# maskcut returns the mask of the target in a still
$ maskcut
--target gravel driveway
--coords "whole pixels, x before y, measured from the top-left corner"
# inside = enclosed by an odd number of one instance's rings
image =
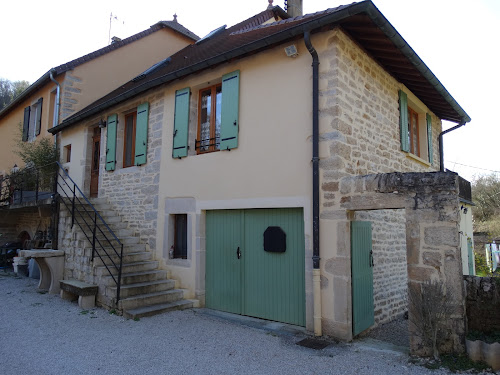
[[[116,316],[103,309],[81,310],[77,304],[62,300],[58,296],[38,293],[36,289],[37,280],[18,278],[0,271],[0,313],[2,317],[0,340],[1,373],[6,375],[15,374],[213,374],[385,374],[447,374],[444,370],[433,371],[407,363],[407,356],[394,352],[369,349],[363,345],[333,344],[322,350],[314,350],[295,345],[305,334],[288,334],[258,329],[213,316],[196,309],[169,313],[135,321]]]

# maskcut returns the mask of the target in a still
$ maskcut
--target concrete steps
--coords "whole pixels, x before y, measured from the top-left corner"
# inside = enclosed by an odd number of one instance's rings
[[[123,316],[129,319],[138,319],[143,317],[147,317],[176,310],[181,310],[195,307],[193,301],[187,300],[181,300],[174,302],[154,305],[152,306],[145,306],[132,309],[124,310],[123,312]]]
[[[152,254],[146,250],[146,246],[136,234],[112,207],[103,198],[95,199],[89,200],[113,232],[123,245],[122,274],[121,278],[120,299],[116,305],[116,298],[117,290],[116,283],[110,273],[117,279],[118,271],[113,264],[119,266],[119,257],[115,251],[120,252],[121,247],[108,231],[101,225],[105,235],[97,231],[96,237],[104,247],[105,251],[97,245],[97,250],[102,257],[95,256],[93,263],[94,281],[99,285],[99,294],[97,300],[107,308],[118,308],[126,318],[137,318],[150,316],[174,310],[192,308],[198,301],[184,300],[184,291],[176,288],[176,281],[169,278],[168,272],[159,268],[159,262],[154,260]],[[94,212],[88,204],[83,202],[77,205],[79,209],[85,209],[90,214],[84,213],[83,217],[78,214],[75,218],[75,224],[73,228],[76,233],[74,244],[82,244],[86,254],[91,254]],[[62,215],[71,217],[71,212],[65,211]],[[115,250],[110,245],[104,236],[108,237]],[[85,230],[86,236],[81,230]]]

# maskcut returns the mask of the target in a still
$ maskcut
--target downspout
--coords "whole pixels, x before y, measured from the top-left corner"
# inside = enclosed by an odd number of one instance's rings
[[[439,140],[440,160],[440,171],[443,172],[445,171],[444,165],[444,161],[443,140],[443,135],[457,129],[466,124],[466,119],[462,118],[459,124],[451,128],[441,132],[439,135]]]
[[[55,71],[56,70],[51,70],[49,75],[51,80],[57,85],[56,95],[55,104],[55,114],[53,122],[53,127],[57,126],[59,122],[59,118],[60,98],[60,85],[58,81],[54,79],[53,75]]]
[[[53,231],[52,235],[53,249],[58,249],[58,234],[59,212],[60,212],[58,196],[57,191],[57,186],[58,171],[55,174],[54,188],[54,192],[52,205],[53,213]],[[55,70],[53,68],[49,74],[50,79],[55,83],[57,87],[56,91],[55,106],[54,112],[53,127],[57,126],[59,122],[60,96],[60,85],[58,81],[54,77]],[[58,135],[54,133],[54,144],[57,148],[57,143]]]
[[[313,293],[314,305],[313,309],[314,329],[315,336],[322,336],[321,308],[320,269],[320,265],[319,224],[319,103],[319,59],[318,54],[311,43],[310,36],[310,31],[305,31],[304,36],[304,41],[307,48],[312,57],[313,79],[313,103],[312,107],[313,111],[313,148],[312,152],[313,176],[313,182],[312,186],[313,192],[313,257]]]

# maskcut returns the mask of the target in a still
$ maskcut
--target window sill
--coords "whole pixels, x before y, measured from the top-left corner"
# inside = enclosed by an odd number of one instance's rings
[[[422,159],[416,155],[411,153],[406,153],[406,157],[415,161],[419,162],[419,163],[424,165],[428,167],[430,167],[432,166],[429,162]]]
[[[173,258],[171,259],[166,259],[166,265],[171,266],[175,266],[191,268],[191,263],[190,259]]]

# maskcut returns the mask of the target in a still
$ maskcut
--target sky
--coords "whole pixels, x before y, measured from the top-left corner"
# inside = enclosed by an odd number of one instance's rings
[[[472,119],[470,123],[444,136],[445,167],[455,171],[468,180],[493,172],[500,177],[500,121],[496,116],[498,101],[497,90],[500,86],[500,50],[498,41],[500,37],[500,0],[372,0],[378,8],[426,64],[449,92]],[[172,20],[175,13],[180,23],[201,37],[216,28],[225,24],[231,26],[265,9],[269,0],[232,1],[228,0],[192,0],[188,1],[142,0],[138,2],[119,0],[88,0],[79,2],[64,0],[3,1],[0,7],[0,33],[1,37],[0,77],[12,80],[26,80],[32,83],[52,68],[108,45],[110,35],[125,38],[148,28],[160,20]],[[311,13],[353,2],[349,0],[304,0],[304,13]],[[456,124],[444,122],[443,130]],[[283,6],[284,0],[278,0],[273,5]]]

